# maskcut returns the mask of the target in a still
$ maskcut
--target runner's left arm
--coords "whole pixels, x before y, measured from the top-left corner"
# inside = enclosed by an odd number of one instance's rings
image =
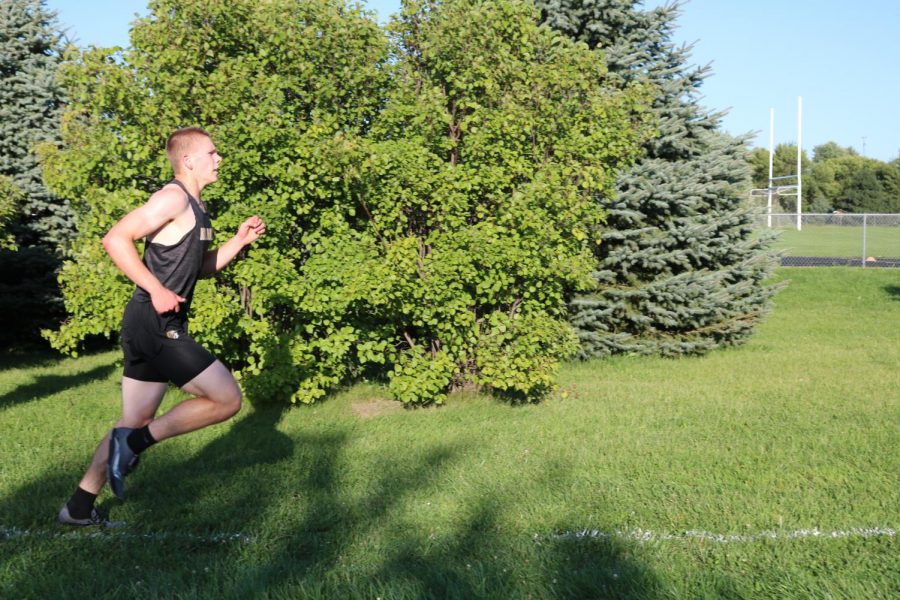
[[[216,249],[207,251],[204,257],[200,276],[207,276],[212,275],[220,271],[231,262],[241,249],[257,240],[265,231],[265,224],[259,216],[254,216],[241,223],[237,233],[232,238]]]

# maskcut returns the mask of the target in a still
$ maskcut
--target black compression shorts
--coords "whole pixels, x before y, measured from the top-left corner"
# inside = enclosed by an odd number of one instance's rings
[[[171,382],[181,388],[211,365],[216,359],[211,353],[196,342],[186,331],[185,322],[174,314],[158,315],[150,302],[143,302],[132,299],[126,307],[123,320],[121,340],[125,359],[124,376],[141,381],[154,382]]]

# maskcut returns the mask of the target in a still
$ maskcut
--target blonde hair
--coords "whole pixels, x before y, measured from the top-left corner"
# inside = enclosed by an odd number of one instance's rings
[[[177,173],[181,170],[181,157],[190,152],[193,145],[197,139],[203,137],[210,138],[211,136],[204,129],[197,127],[186,127],[174,131],[169,137],[166,143],[166,155],[174,171]]]

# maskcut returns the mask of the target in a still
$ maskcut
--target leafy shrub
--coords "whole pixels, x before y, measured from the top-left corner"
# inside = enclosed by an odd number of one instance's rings
[[[632,161],[648,128],[644,111],[649,91],[637,85],[618,92],[602,87],[605,69],[597,54],[537,24],[532,5],[514,0],[410,2],[393,28],[394,45],[366,15],[331,0],[215,3],[191,2],[152,2],[153,15],[138,23],[132,33],[133,48],[115,60],[105,51],[88,51],[66,67],[74,103],[67,114],[64,149],[43,149],[49,178],[64,197],[81,198],[80,237],[63,277],[71,319],[49,338],[59,348],[71,351],[91,328],[114,331],[119,323],[105,307],[122,306],[130,287],[101,254],[99,239],[105,229],[159,185],[165,172],[160,150],[164,138],[176,125],[199,124],[211,131],[225,159],[208,197],[219,232],[231,232],[247,214],[258,213],[268,222],[267,235],[220,279],[198,286],[192,325],[193,333],[235,369],[249,397],[314,402],[335,386],[363,374],[386,379],[394,396],[408,403],[440,402],[452,388],[473,384],[528,401],[550,389],[559,360],[574,349],[574,335],[565,321],[566,300],[589,286],[604,216],[594,197],[611,192],[617,168]]]

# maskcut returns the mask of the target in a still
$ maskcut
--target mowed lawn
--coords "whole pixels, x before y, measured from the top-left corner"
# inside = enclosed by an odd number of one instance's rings
[[[116,417],[119,404],[117,351],[64,360],[50,355],[6,354],[0,378],[0,598],[129,597],[210,598],[895,598],[900,590],[900,341],[900,270],[780,269],[789,286],[777,296],[777,308],[746,345],[697,358],[669,359],[626,357],[566,365],[558,392],[539,405],[513,406],[475,394],[455,396],[442,408],[403,410],[374,384],[356,385],[313,407],[246,407],[233,421],[150,448],[137,472],[128,478],[124,503],[104,491],[99,507],[128,525],[116,530],[72,531],[55,524],[55,513],[74,488],[96,442]],[[181,397],[172,391],[167,406]]]
[[[789,256],[797,256],[859,258],[863,259],[863,228],[861,223],[857,226],[817,225],[804,225],[801,231],[788,227],[779,229],[779,237],[775,246]],[[865,228],[865,257],[900,259],[900,227],[870,225]]]

